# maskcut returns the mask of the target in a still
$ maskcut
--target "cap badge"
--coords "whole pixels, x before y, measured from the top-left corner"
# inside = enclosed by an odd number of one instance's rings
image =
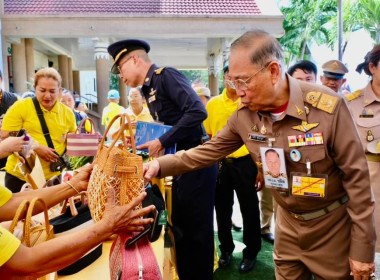
[[[333,62],[331,66],[332,68],[332,70],[338,70],[339,66],[337,62]]]

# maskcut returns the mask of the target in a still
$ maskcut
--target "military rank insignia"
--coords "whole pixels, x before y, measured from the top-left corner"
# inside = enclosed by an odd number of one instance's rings
[[[296,135],[292,135],[288,136],[288,141],[289,147],[293,147],[308,146],[323,144],[323,136],[322,132],[318,133],[309,133]]]

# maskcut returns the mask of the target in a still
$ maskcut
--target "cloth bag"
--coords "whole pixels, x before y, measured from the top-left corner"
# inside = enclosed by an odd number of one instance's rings
[[[95,130],[95,125],[92,119],[87,118],[82,119],[77,128],[76,133],[68,133],[67,137],[67,141],[66,154],[70,156],[95,156],[97,153],[99,141],[99,133]],[[82,130],[87,120],[91,123],[91,133],[83,133]]]
[[[12,234],[19,220],[21,215],[27,211],[26,216],[24,221],[23,234],[21,238],[21,243],[28,247],[32,247],[41,243],[49,240],[54,238],[53,226],[49,223],[49,219],[46,205],[43,199],[37,197],[32,199],[31,201],[25,200],[20,204],[17,210],[9,230]],[[34,208],[37,203],[42,204],[44,216],[45,216],[45,224],[34,226],[32,226],[32,217]],[[54,272],[38,278],[38,280],[50,280],[57,279],[57,274]]]
[[[115,191],[115,197],[117,205],[126,205],[134,198],[140,194],[144,190],[143,167],[143,161],[142,157],[136,155],[135,137],[131,137],[132,147],[133,153],[129,153],[124,132],[126,127],[129,129],[130,135],[133,135],[130,118],[127,114],[119,114],[112,119],[108,126],[100,143],[94,163],[94,167],[90,177],[87,191],[88,203],[92,218],[96,222],[100,221],[104,213],[108,187],[113,187]],[[121,129],[118,131],[117,136],[109,147],[105,145],[105,138],[113,123],[119,119]],[[140,204],[137,208],[141,208]]]
[[[65,208],[63,213],[59,216],[52,219],[50,221],[54,228],[54,233],[56,237],[62,236],[68,234],[75,232],[87,227],[91,226],[93,223],[88,205],[83,205],[83,200],[78,202],[74,204],[73,199],[74,198],[70,198],[69,204],[66,208],[67,200],[64,204]],[[103,242],[90,250],[83,256],[78,260],[72,264],[58,271],[58,275],[71,275],[77,273],[91,264],[96,260],[102,255],[102,248]]]
[[[125,246],[127,240],[133,237],[133,235],[121,233],[123,234],[118,235],[111,246],[109,262],[110,266],[110,280],[130,280],[135,279],[154,280],[158,280],[162,279],[161,273],[151,245],[146,235],[130,246]]]

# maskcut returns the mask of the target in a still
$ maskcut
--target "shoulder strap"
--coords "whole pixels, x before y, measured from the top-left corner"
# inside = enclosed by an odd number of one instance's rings
[[[55,149],[54,145],[50,136],[50,134],[45,120],[39,103],[36,97],[33,97],[32,99],[41,125],[43,133],[49,147],[53,149]]]

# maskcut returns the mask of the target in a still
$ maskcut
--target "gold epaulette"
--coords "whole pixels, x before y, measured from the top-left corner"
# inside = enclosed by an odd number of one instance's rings
[[[347,94],[343,97],[345,97],[347,101],[351,101],[357,98],[361,95],[361,90],[357,90],[357,91],[352,92],[354,93]]]
[[[156,70],[155,69],[155,74],[160,75],[162,71],[163,71],[165,67],[161,67],[163,68],[160,68]]]
[[[329,94],[318,92],[307,92],[305,101],[315,107],[331,114],[334,112],[336,105],[338,102],[339,98]]]

